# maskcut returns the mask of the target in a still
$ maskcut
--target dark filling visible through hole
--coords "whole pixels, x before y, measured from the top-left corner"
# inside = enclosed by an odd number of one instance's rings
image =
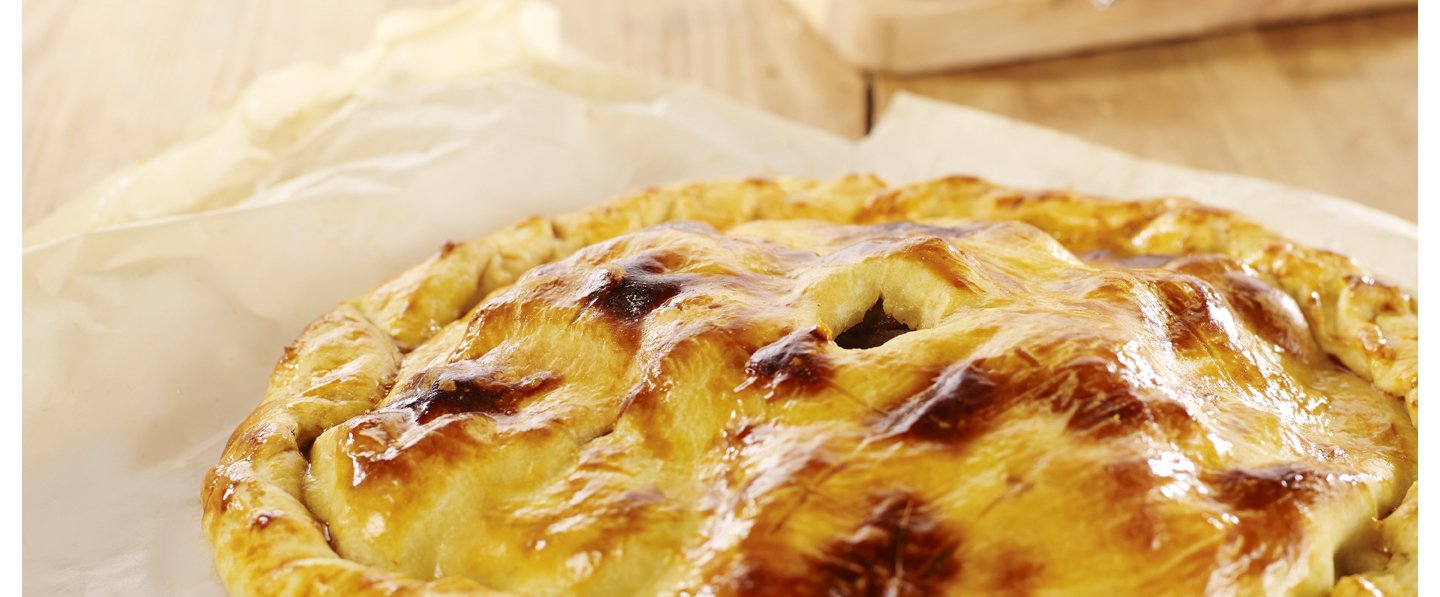
[[[835,341],[838,346],[848,349],[866,349],[879,346],[898,336],[913,330],[884,311],[883,299],[876,302],[865,314],[862,320],[836,337]]]

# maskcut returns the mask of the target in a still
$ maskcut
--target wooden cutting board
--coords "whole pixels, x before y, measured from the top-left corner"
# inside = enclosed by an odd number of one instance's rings
[[[1134,43],[1190,36],[1218,30],[1416,4],[1416,0],[786,0],[844,57],[864,69],[895,73],[914,73],[1018,60]]]

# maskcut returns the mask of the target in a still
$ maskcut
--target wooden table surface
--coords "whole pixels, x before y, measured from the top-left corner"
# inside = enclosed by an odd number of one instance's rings
[[[779,0],[552,0],[562,11],[566,42],[601,59],[671,78],[693,81],[730,96],[850,137],[860,137],[897,89],[916,92],[1042,124],[1141,155],[1186,165],[1258,176],[1355,199],[1413,220],[1417,211],[1417,20],[1414,9],[941,75],[905,78],[863,73],[843,62]],[[393,7],[444,4],[447,0],[345,0],[343,8],[332,0],[26,0],[23,6],[23,220],[27,225],[109,172],[151,154],[262,73],[298,61],[331,59],[364,46],[374,17]]]

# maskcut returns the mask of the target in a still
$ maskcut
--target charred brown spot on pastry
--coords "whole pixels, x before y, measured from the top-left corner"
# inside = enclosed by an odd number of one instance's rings
[[[1215,310],[1225,308],[1217,303],[1214,291],[1204,282],[1192,276],[1184,274],[1157,279],[1152,284],[1167,312],[1166,327],[1167,338],[1180,351],[1195,351],[1204,350],[1206,346],[1226,334],[1215,317]]]
[[[1151,495],[1163,486],[1175,482],[1178,477],[1189,477],[1189,463],[1179,458],[1170,461],[1166,455],[1161,455],[1154,461],[1143,457],[1120,459],[1101,464],[1102,475],[1093,480],[1097,489],[1114,512],[1119,523],[1113,528],[1120,545],[1139,552],[1152,552],[1162,547],[1167,531],[1163,517],[1153,510]]]
[[[1200,479],[1212,487],[1213,499],[1227,507],[1238,519],[1228,540],[1237,554],[1236,559],[1247,567],[1250,572],[1255,572],[1292,555],[1303,538],[1303,510],[1324,488],[1326,481],[1318,472],[1300,466],[1280,465],[1261,469],[1239,469],[1202,475]]]
[[[418,497],[405,489],[408,484],[429,482],[430,477],[448,474],[457,463],[484,453],[487,444],[475,441],[460,424],[406,434],[415,430],[409,414],[401,410],[380,410],[350,423],[346,434],[341,440],[343,453],[350,461],[350,487],[379,493],[397,508]],[[511,428],[504,433],[505,441],[520,445],[539,445],[558,435],[572,433],[559,425],[523,425]]]
[[[977,435],[988,428],[1000,412],[1009,407],[1010,401],[1005,389],[980,362],[969,362],[942,370],[929,387],[881,420],[879,426],[883,434],[935,442],[960,443]]]
[[[1143,458],[1124,458],[1102,464],[1104,474],[1102,478],[1105,487],[1114,493],[1113,498],[1138,499],[1157,484],[1157,478],[1148,461]]]
[[[1079,357],[1063,364],[1045,379],[1035,378],[1019,382],[1049,402],[1052,412],[1060,414],[1069,413],[1066,425],[1068,431],[1094,439],[1105,439],[1133,433],[1150,432],[1173,438],[1187,438],[1200,431],[1200,425],[1185,406],[1150,389],[1138,385],[1129,369],[1110,356]]]
[[[1021,350],[1010,357],[980,359],[944,369],[926,389],[880,420],[879,426],[883,434],[956,444],[972,439],[998,424],[997,419],[1011,408],[1033,404],[1065,417],[1067,431],[1097,439],[1142,431],[1154,423],[1167,435],[1182,436],[1193,432],[1198,424],[1181,405],[1156,397],[1146,397],[1117,362],[1099,357],[1079,357],[1056,366],[1045,366]]]
[[[848,532],[822,545],[816,554],[798,557],[777,545],[766,548],[781,550],[769,556],[753,554],[736,563],[727,574],[717,579],[722,594],[761,595],[916,596],[940,594],[960,575],[961,563],[957,556],[960,540],[959,534],[942,522],[920,498],[904,491],[897,491],[869,499],[869,510]]]
[[[395,402],[391,408],[409,410],[415,413],[417,422],[423,424],[443,415],[474,413],[507,416],[514,415],[523,401],[557,382],[559,376],[550,372],[539,372],[511,380],[501,378],[501,372],[492,366],[472,361],[464,361],[446,365],[422,377],[418,385],[404,397]]]
[[[833,542],[822,550],[817,571],[828,593],[834,595],[930,595],[938,593],[960,572],[961,566],[955,554],[960,542],[957,533],[935,518],[923,501],[909,493],[898,492],[878,498],[867,516],[849,536]]]
[[[788,389],[801,390],[812,389],[826,383],[831,370],[831,364],[823,351],[828,339],[817,326],[791,332],[778,340],[755,351],[744,368],[751,384],[758,383],[763,387],[771,389]]]
[[[1247,275],[1236,273],[1230,275],[1227,295],[1234,310],[1246,325],[1260,337],[1296,356],[1304,356],[1312,353],[1313,338],[1304,317],[1285,294]]]
[[[842,348],[851,349],[865,349],[877,347],[902,334],[913,331],[910,327],[895,318],[885,311],[882,298],[869,308],[860,321],[835,337],[835,343]]]
[[[1003,551],[995,556],[989,564],[991,578],[990,587],[1001,594],[1012,596],[1022,596],[1031,594],[1035,587],[1041,584],[1041,576],[1045,570],[1043,563],[1027,558],[1018,551],[1013,550],[1007,553]]]
[[[685,275],[667,273],[667,266],[657,254],[647,253],[621,261],[619,271],[605,269],[598,272],[588,286],[586,300],[589,305],[620,321],[630,322],[640,319],[681,292],[685,286]]]
[[[1294,355],[1303,357],[1313,354],[1313,339],[1304,316],[1288,295],[1251,275],[1245,268],[1229,257],[1214,255],[1187,257],[1176,261],[1170,267],[1175,270],[1198,277],[1222,292],[1228,305],[1243,323],[1259,337]]]
[[[1079,433],[1089,433],[1099,437],[1108,437],[1135,430],[1143,423],[1153,420],[1148,404],[1137,396],[1137,389],[1130,381],[1116,362],[1098,357],[1076,359],[1067,363],[1048,379],[1032,385],[1043,395],[1049,395],[1052,411],[1059,413],[1070,412],[1066,427],[1068,431]]]
[[[1168,399],[1156,397],[1146,401],[1147,413],[1160,428],[1174,438],[1179,439],[1191,438],[1203,433],[1204,429],[1202,425],[1184,404]]]
[[[1067,423],[1067,430],[1075,432],[1089,432],[1101,437],[1116,435],[1135,428],[1135,423],[1148,418],[1148,409],[1146,404],[1127,391],[1096,395],[1093,401],[1081,401]]]
[[[1323,475],[1313,470],[1299,466],[1282,465],[1273,467],[1247,470],[1239,469],[1206,475],[1202,478],[1214,488],[1216,499],[1238,510],[1249,511],[1273,511],[1298,505],[1316,494],[1324,485]]]

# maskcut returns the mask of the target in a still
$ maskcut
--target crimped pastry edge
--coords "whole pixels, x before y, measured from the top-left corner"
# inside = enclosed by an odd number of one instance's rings
[[[641,191],[580,211],[547,218],[536,216],[478,239],[445,247],[420,264],[311,323],[284,352],[261,404],[233,433],[219,462],[207,475],[202,488],[203,522],[222,580],[232,594],[493,594],[468,579],[421,580],[343,559],[329,546],[328,531],[310,512],[300,497],[308,444],[323,430],[369,409],[384,397],[399,371],[402,356],[531,268],[563,258],[582,247],[663,222],[694,219],[721,229],[759,219],[810,219],[849,224],[941,218],[1018,220],[1034,225],[1069,246],[1095,246],[1128,253],[1215,253],[1228,255],[1262,273],[1300,305],[1321,347],[1351,370],[1387,393],[1401,397],[1418,428],[1417,302],[1402,289],[1377,281],[1351,260],[1333,252],[1298,245],[1238,215],[1179,198],[1117,201],[1067,192],[1023,192],[968,177],[950,177],[892,188],[876,177],[856,175],[826,182],[787,178],[690,183]],[[1381,526],[1389,560],[1385,568],[1338,579],[1335,594],[1415,593],[1417,489],[1412,486],[1403,503]],[[269,527],[260,542],[254,527]]]

